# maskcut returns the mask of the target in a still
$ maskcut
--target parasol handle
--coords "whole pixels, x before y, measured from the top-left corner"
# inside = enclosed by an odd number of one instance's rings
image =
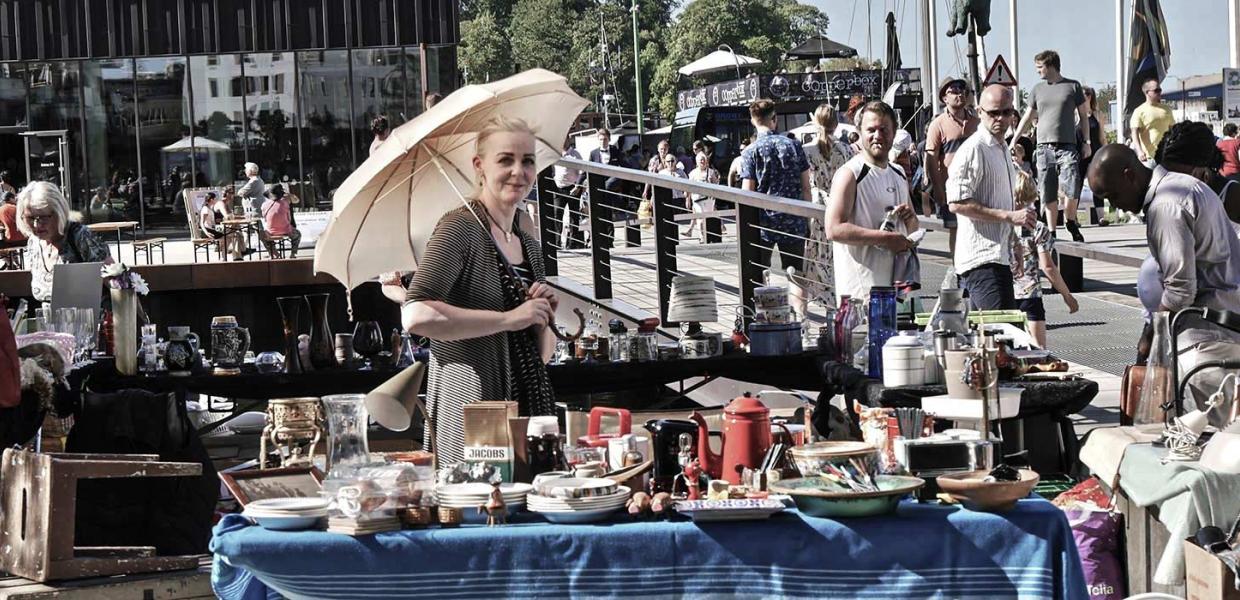
[[[581,310],[577,308],[572,308],[573,312],[579,320],[577,331],[572,334],[561,334],[553,321],[549,326],[552,332],[559,340],[567,342],[573,342],[580,338],[584,332],[585,326],[585,317]]]

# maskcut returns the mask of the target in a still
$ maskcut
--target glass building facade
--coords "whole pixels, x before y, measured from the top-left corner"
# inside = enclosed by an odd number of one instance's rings
[[[266,183],[283,182],[310,205],[329,206],[332,193],[366,156],[371,141],[370,122],[383,114],[394,127],[422,112],[426,92],[448,93],[456,88],[457,1],[445,0],[0,0],[0,168],[18,188],[31,179],[53,180],[63,184],[73,207],[84,212],[106,201],[111,218],[140,221],[144,227],[185,226],[179,189],[240,181],[245,162],[257,163]]]

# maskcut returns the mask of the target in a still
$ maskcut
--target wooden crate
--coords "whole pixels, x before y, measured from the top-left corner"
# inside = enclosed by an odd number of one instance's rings
[[[1116,507],[1124,516],[1126,558],[1128,594],[1133,595],[1152,592],[1158,592],[1181,597],[1185,596],[1186,587],[1182,581],[1177,585],[1163,585],[1154,583],[1152,579],[1160,558],[1169,543],[1180,544],[1181,540],[1172,540],[1169,531],[1158,519],[1158,508],[1153,506],[1147,508],[1139,506],[1133,502],[1120,490],[1116,497]]]
[[[210,587],[210,556],[199,557],[198,568],[185,570],[82,579],[64,582],[48,583],[39,583],[15,576],[0,577],[0,600],[198,600],[216,598]]]
[[[22,450],[5,449],[0,467],[0,511],[0,544],[5,550],[0,556],[0,569],[31,580],[44,581],[159,571],[191,569],[198,565],[198,556],[155,556],[153,547],[75,547],[75,525],[78,481],[82,479],[201,476],[201,465],[197,463],[160,462],[157,455],[35,453]]]

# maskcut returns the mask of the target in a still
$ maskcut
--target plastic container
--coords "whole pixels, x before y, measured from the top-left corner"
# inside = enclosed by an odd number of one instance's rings
[[[882,350],[887,340],[897,334],[897,325],[896,288],[888,286],[876,286],[871,288],[868,314],[869,318],[868,335],[869,348],[868,375],[873,378],[882,378]]]
[[[925,349],[917,335],[910,332],[906,332],[900,335],[894,336],[886,341],[882,351],[882,366],[883,386],[888,387],[915,385],[923,385],[925,381]]]

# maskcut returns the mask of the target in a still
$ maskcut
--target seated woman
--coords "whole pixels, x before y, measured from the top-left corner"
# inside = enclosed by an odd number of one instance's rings
[[[243,260],[244,250],[243,234],[238,231],[228,232],[222,222],[230,215],[230,209],[227,203],[214,192],[208,192],[203,206],[200,212],[200,227],[205,235],[214,239],[224,239],[224,244],[230,257],[235,261]]]
[[[274,237],[285,237],[289,240],[290,248],[290,258],[295,258],[301,237],[301,233],[296,227],[289,201],[283,186],[278,183],[271,187],[268,198],[262,205],[261,212],[264,226],[258,235],[273,258],[281,257],[278,252]]]
[[[26,245],[27,239],[18,226],[17,197],[15,193],[10,191],[0,192],[0,231],[0,248],[8,248]]]
[[[90,262],[101,262],[107,264],[113,262],[106,244],[85,226],[78,222],[69,220],[70,207],[57,185],[41,181],[29,184],[19,193],[17,206],[18,226],[21,233],[27,237],[27,264],[31,272],[31,284],[32,294],[37,301],[46,302],[51,301],[54,265]]]
[[[418,264],[401,314],[404,329],[433,341],[425,396],[434,451],[443,466],[463,460],[463,409],[466,404],[483,400],[508,399],[518,402],[520,415],[554,415],[554,396],[545,365],[556,345],[550,328],[559,299],[546,283],[539,241],[524,229],[517,217],[521,203],[536,179],[534,131],[523,121],[498,116],[485,123],[477,137],[473,164],[479,187],[469,206],[450,211],[439,221]]]

